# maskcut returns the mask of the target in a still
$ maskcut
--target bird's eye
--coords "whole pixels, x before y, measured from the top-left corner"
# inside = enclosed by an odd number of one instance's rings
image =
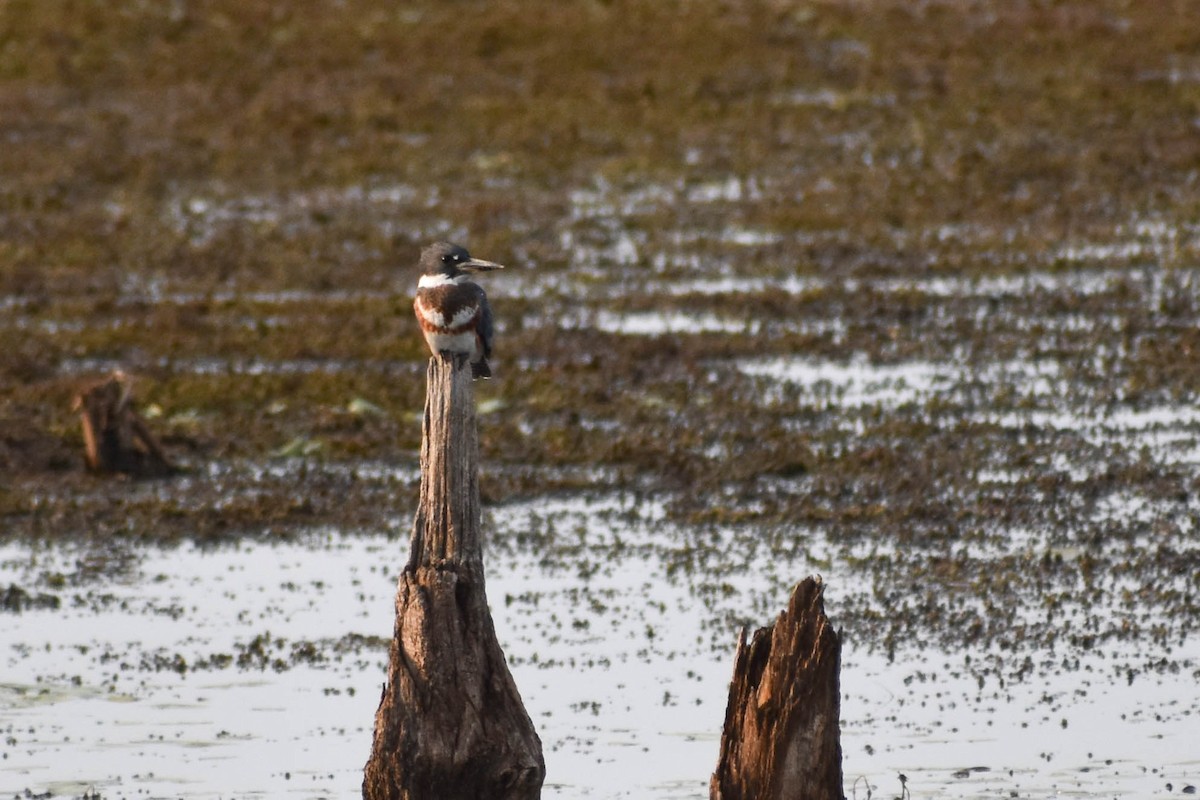
[[[448,264],[455,262],[455,256],[448,254],[444,255],[442,259],[443,263]]]

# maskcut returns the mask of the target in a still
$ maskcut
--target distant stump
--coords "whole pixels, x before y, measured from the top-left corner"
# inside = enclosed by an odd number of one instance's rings
[[[117,370],[108,378],[87,388],[75,397],[73,408],[80,413],[85,446],[84,459],[88,470],[98,473],[121,473],[141,477],[153,477],[169,475],[176,471],[159,443],[138,413],[132,399],[131,380],[123,373]]]

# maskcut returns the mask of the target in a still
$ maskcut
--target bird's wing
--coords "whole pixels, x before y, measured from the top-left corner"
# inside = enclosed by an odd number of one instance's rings
[[[494,332],[493,316],[485,293],[482,288],[477,286],[478,292],[477,300],[480,311],[477,332],[482,345],[483,354],[485,358],[491,355]]]

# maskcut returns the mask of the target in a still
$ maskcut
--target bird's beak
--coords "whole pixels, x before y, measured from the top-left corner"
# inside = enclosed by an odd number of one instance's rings
[[[469,272],[478,272],[504,269],[503,265],[492,262],[474,258],[470,259],[456,265],[461,270]]]

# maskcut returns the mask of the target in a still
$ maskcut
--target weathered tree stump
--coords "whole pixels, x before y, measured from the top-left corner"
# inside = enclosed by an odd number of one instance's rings
[[[822,581],[809,577],[795,586],[788,607],[772,625],[756,631],[748,647],[743,630],[738,642],[718,765],[710,784],[711,800],[843,800],[840,737],[840,638],[824,613]]]
[[[108,378],[82,391],[74,400],[73,408],[80,412],[85,444],[85,463],[90,471],[105,473],[124,473],[141,477],[164,476],[175,471],[162,448],[137,412],[132,400],[131,382],[124,373],[117,371]]]
[[[388,676],[376,715],[373,749],[364,773],[363,796],[366,800],[522,800],[539,798],[545,773],[541,744],[522,702],[497,639],[484,590],[478,480],[478,453],[471,369],[441,355],[430,360],[422,447],[420,500],[413,527],[409,560],[399,580]]]

